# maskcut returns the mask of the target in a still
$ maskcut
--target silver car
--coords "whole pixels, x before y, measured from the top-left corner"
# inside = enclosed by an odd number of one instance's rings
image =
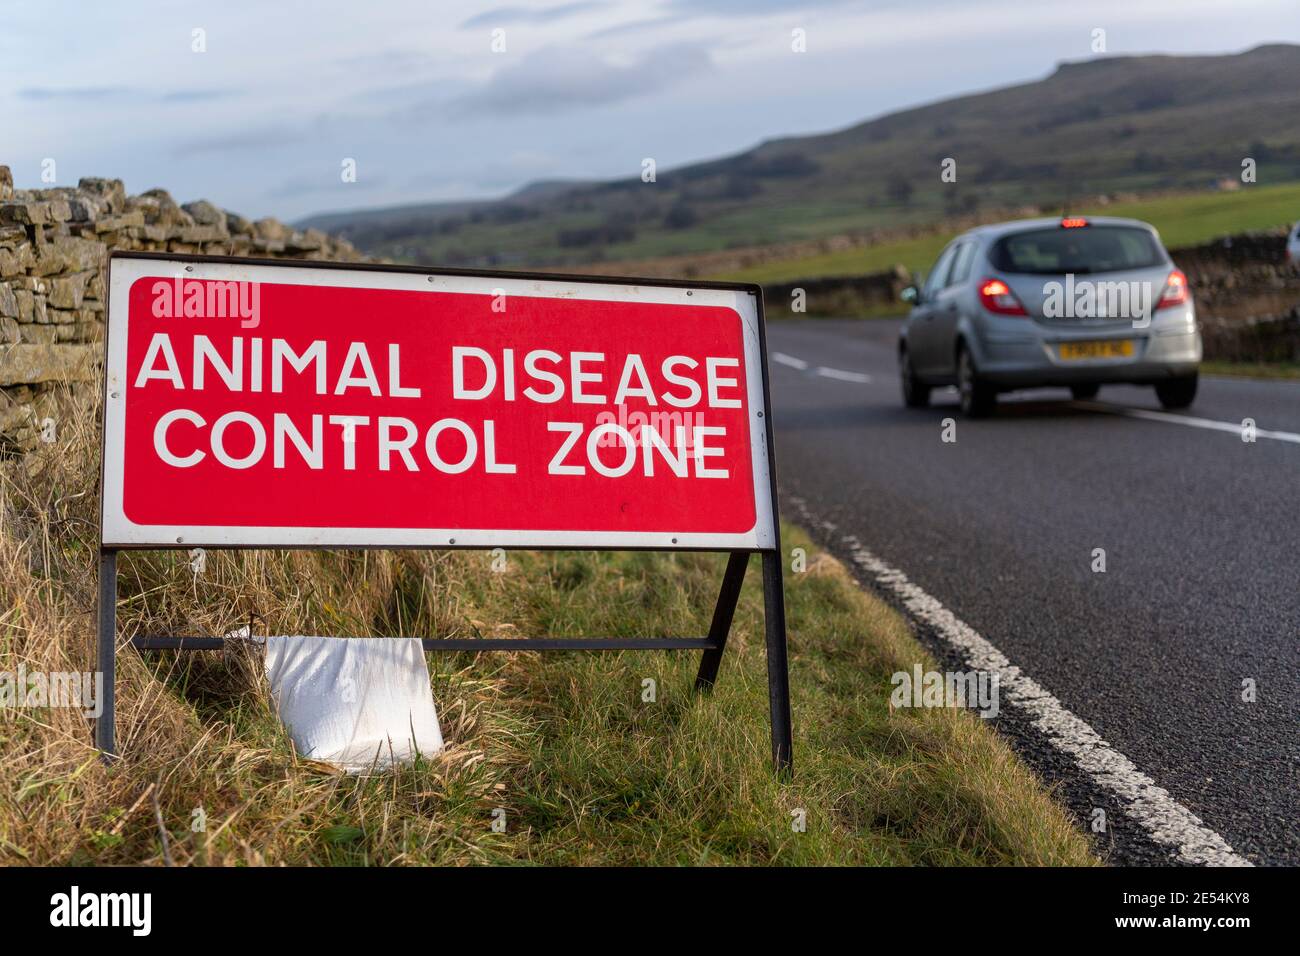
[[[904,402],[911,407],[925,406],[934,386],[957,385],[964,414],[981,417],[993,411],[999,391],[1049,386],[1069,387],[1076,399],[1094,398],[1104,383],[1153,384],[1162,407],[1185,408],[1194,401],[1202,346],[1186,276],[1175,267],[1151,225],[1132,219],[1067,217],[1018,221],[978,227],[957,237],[944,250],[921,287],[909,287],[902,295],[913,307],[901,331],[898,350]]]

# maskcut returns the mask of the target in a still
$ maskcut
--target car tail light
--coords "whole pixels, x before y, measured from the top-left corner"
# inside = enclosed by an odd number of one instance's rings
[[[1026,310],[1004,281],[998,279],[990,278],[983,281],[979,288],[979,295],[981,303],[987,310],[999,314],[1006,315],[1027,316]]]
[[[1066,229],[1081,228],[1087,227],[1089,223],[1086,218],[1078,217],[1070,217],[1061,219],[1061,227]]]
[[[1161,297],[1156,306],[1157,310],[1163,309],[1184,304],[1188,301],[1189,297],[1188,281],[1186,276],[1181,270],[1175,269],[1170,273]]]

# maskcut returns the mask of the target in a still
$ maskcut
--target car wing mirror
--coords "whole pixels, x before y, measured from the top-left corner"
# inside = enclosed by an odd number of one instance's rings
[[[920,289],[915,286],[908,286],[902,290],[899,297],[902,301],[911,305],[916,305],[920,304],[922,298]]]

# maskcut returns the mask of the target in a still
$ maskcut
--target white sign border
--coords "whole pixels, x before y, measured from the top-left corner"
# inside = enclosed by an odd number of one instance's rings
[[[772,550],[777,546],[766,403],[766,374],[757,298],[749,289],[682,285],[629,284],[616,279],[610,281],[488,273],[478,274],[289,262],[271,263],[115,254],[110,259],[107,312],[101,507],[101,548],[135,548],[488,548],[492,547],[657,550]],[[507,295],[655,304],[718,306],[733,309],[741,322],[747,385],[756,524],[745,533],[637,532],[452,529],[341,528],[181,525],[138,525],[125,516],[123,504],[127,329],[129,288],[140,278],[160,275],[179,278],[476,294],[501,290]]]

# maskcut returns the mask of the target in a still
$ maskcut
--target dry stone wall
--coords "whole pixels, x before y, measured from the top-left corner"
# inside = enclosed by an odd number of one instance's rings
[[[203,254],[359,261],[365,258],[346,241],[313,229],[298,231],[273,218],[250,220],[202,200],[179,205],[161,188],[128,197],[120,180],[85,178],[75,187],[15,190],[10,169],[0,164],[0,459],[16,457],[36,446],[42,435],[41,423],[52,413],[59,382],[87,383],[97,380],[102,351],[105,304],[104,271],[110,249]]]
[[[1170,250],[1175,263],[1187,273],[1195,298],[1207,359],[1253,363],[1264,362],[1300,362],[1300,266],[1286,260],[1286,228],[1227,236],[1200,245]]]

